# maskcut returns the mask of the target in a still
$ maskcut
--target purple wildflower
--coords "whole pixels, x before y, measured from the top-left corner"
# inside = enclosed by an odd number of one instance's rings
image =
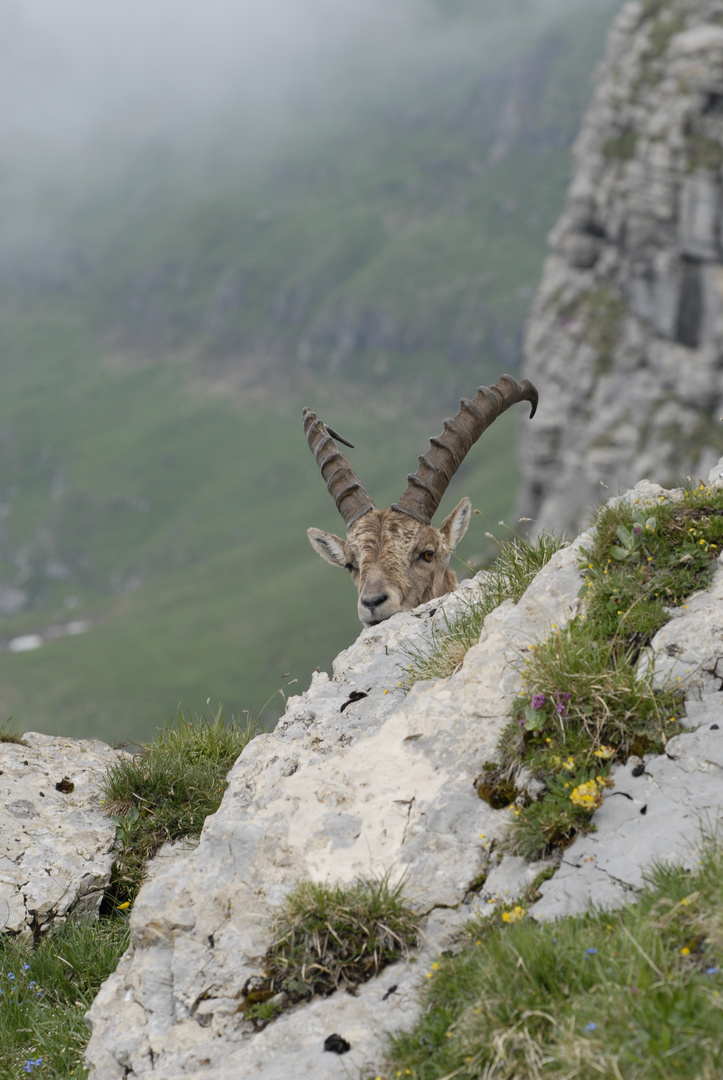
[[[591,1021],[591,1022],[586,1025],[584,1030],[587,1031],[591,1032],[595,1031],[597,1027],[596,1023]]]
[[[546,694],[535,694],[532,699],[531,703],[533,708],[537,710],[541,709],[544,704],[546,700]]]

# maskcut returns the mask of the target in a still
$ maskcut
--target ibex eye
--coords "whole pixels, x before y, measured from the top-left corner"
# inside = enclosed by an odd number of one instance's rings
[[[346,563],[345,565],[345,569],[351,573],[357,570],[356,566],[352,563]]]
[[[422,552],[421,557],[424,561],[428,563],[432,561],[434,557],[434,550],[429,549]]]

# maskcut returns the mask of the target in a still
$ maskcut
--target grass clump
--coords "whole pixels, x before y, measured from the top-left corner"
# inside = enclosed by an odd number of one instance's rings
[[[612,137],[604,142],[601,148],[601,153],[607,159],[624,160],[631,160],[635,155],[637,144],[638,136],[635,130],[631,128],[626,128],[619,136]]]
[[[597,517],[595,542],[582,565],[586,575],[586,607],[588,618],[597,627],[599,636],[615,639],[618,654],[631,647],[645,645],[670,616],[668,609],[679,606],[695,591],[707,587],[713,575],[716,560],[723,549],[723,490],[701,485],[685,490],[681,502],[667,502],[661,497],[657,504],[621,503],[604,507]]]
[[[179,711],[176,721],[160,732],[155,740],[131,760],[121,760],[109,769],[104,781],[105,808],[116,824],[118,853],[105,903],[110,906],[133,901],[143,880],[146,862],[167,841],[197,837],[207,816],[218,810],[226,785],[226,775],[244,748],[256,733],[257,723],[251,720],[244,723],[226,719],[219,708],[212,721],[201,717],[189,718]]]
[[[719,1037],[723,1020],[723,922],[719,903],[723,881],[723,852],[719,843],[711,843],[694,877],[681,868],[657,868],[636,904],[612,913],[597,910],[550,924],[536,924],[520,906],[470,925],[468,942],[457,956],[439,958],[427,974],[424,1013],[415,1030],[393,1038],[385,1080],[401,1076],[416,1080],[514,1078],[550,1080],[592,1075],[603,1080],[713,1080],[723,1074],[723,1043]]]
[[[500,775],[516,773],[522,764],[543,787],[542,798],[518,800],[506,845],[511,852],[533,859],[543,857],[568,846],[578,832],[589,829],[591,816],[601,803],[604,789],[611,784],[608,774],[613,761],[624,761],[632,754],[660,752],[668,738],[679,731],[682,703],[677,689],[658,691],[652,686],[652,673],[641,679],[630,654],[617,655],[615,641],[600,641],[592,624],[586,621],[576,621],[535,648],[525,669],[528,683],[537,689],[518,700],[513,719],[502,734]]]
[[[681,501],[608,505],[597,516],[594,546],[584,553],[584,614],[529,651],[524,673],[526,688],[500,741],[500,757],[480,794],[492,804],[498,788],[512,784],[522,765],[542,787],[542,797],[535,801],[519,795],[506,847],[515,853],[534,859],[568,846],[578,832],[591,828],[590,818],[602,801],[612,763],[662,751],[668,739],[682,729],[683,700],[679,686],[655,687],[652,667],[640,672],[639,655],[670,616],[670,609],[683,603],[695,591],[709,585],[723,542],[723,491],[702,485],[684,492]]]
[[[272,925],[274,940],[266,954],[264,975],[252,977],[245,986],[246,1014],[260,1029],[288,1005],[308,999],[315,995],[326,996],[341,988],[352,991],[417,944],[418,931],[414,915],[403,901],[402,882],[393,887],[386,876],[373,880],[357,879],[349,885],[330,885],[303,881],[298,883],[275,914]]]
[[[88,920],[65,923],[58,931],[35,944],[28,938],[0,937],[0,1080],[11,1080],[25,1074],[62,1078],[86,1076],[82,1058],[89,1034],[84,1017],[102,983],[115,969],[122,954],[128,946],[129,934],[127,921],[116,916],[96,922]]]
[[[494,564],[486,573],[479,594],[468,600],[460,612],[453,618],[444,617],[444,625],[440,628],[433,626],[430,646],[426,651],[414,648],[408,650],[409,668],[401,685],[408,690],[416,681],[448,677],[460,668],[468,649],[478,642],[485,618],[508,598],[517,603],[535,576],[557,551],[566,545],[566,541],[543,532],[536,540],[530,541],[517,537],[500,541],[490,534],[486,535],[497,543],[498,551]]]
[[[23,745],[27,745],[17,732],[9,727],[10,720],[9,719],[0,725],[0,743],[11,743]]]

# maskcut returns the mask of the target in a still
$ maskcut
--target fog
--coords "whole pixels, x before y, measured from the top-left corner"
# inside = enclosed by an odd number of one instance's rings
[[[387,89],[390,81],[407,79],[413,70],[433,73],[441,64],[452,64],[459,51],[473,49],[500,58],[521,15],[526,27],[591,0],[476,0],[475,7],[489,13],[490,24],[483,40],[466,32],[463,13],[470,0],[323,0],[124,0],[124,4],[101,0],[0,0],[3,31],[0,46],[0,138],[19,149],[62,148],[73,150],[92,139],[143,141],[160,134],[178,139],[228,113],[245,116],[249,127],[297,121],[306,114],[345,108],[360,97]]]
[[[416,0],[395,0],[393,7],[375,0],[267,0],[263,4],[246,0],[127,0],[121,5],[104,0],[23,0],[5,7],[2,53],[3,87],[2,127],[4,136],[60,144],[89,138],[105,127],[142,137],[161,131],[186,129],[234,107],[252,115],[271,113],[292,102],[293,95],[315,96],[326,90],[330,97],[364,73],[348,69],[355,56],[359,69],[374,61],[384,66],[385,45],[397,45],[419,20],[422,5]]]

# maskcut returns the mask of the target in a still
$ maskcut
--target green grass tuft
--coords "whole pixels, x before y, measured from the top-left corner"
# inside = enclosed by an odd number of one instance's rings
[[[479,1080],[491,1078],[543,1080],[593,1076],[606,1080],[713,1080],[723,1074],[723,1043],[719,1037],[723,1021],[723,921],[719,902],[723,883],[723,850],[720,843],[710,843],[694,876],[680,868],[657,868],[636,904],[614,913],[596,911],[548,924],[534,923],[521,906],[470,925],[468,944],[454,957],[441,957],[426,979],[423,1015],[415,1030],[392,1039],[388,1067],[381,1080],[407,1076],[414,1080]]]
[[[667,609],[678,606],[695,591],[707,587],[712,577],[716,560],[723,549],[723,491],[702,485],[685,491],[683,501],[609,505],[602,509],[596,520],[596,539],[583,564],[586,576],[586,611],[601,637],[616,641],[616,653],[643,647],[670,617]]]
[[[108,770],[103,787],[105,808],[117,825],[117,858],[105,903],[108,908],[133,901],[142,883],[147,862],[165,842],[199,835],[206,817],[218,809],[226,787],[226,775],[244,748],[256,733],[258,724],[252,720],[242,723],[226,720],[220,708],[210,722],[203,717],[189,718],[180,711],[176,721],[158,733],[156,740],[131,760],[121,760]]]
[[[341,987],[351,991],[418,944],[418,931],[414,915],[405,905],[402,894],[403,882],[392,887],[387,875],[375,880],[356,879],[351,885],[332,885],[301,881],[288,895],[272,920],[274,940],[266,955],[265,974],[249,980],[245,988],[247,1015],[260,1028],[288,1005],[319,995],[325,997]]]
[[[129,941],[128,922],[118,916],[96,922],[88,920],[68,922],[55,933],[34,944],[31,939],[0,937],[0,1080],[13,1080],[26,1074],[63,1079],[86,1076],[82,1058],[89,1034],[84,1017],[102,983],[114,970]]]
[[[9,719],[0,725],[0,743],[12,743],[24,745],[27,745],[21,737],[18,732],[9,727],[10,720]]]
[[[594,544],[580,565],[585,574],[583,615],[529,650],[523,674],[526,688],[500,741],[500,761],[485,774],[480,794],[495,807],[504,793],[513,795],[518,805],[505,847],[516,854],[535,859],[569,845],[578,832],[591,828],[590,819],[601,802],[611,763],[650,753],[661,753],[668,739],[682,730],[683,700],[679,685],[657,687],[652,668],[641,674],[638,668],[639,655],[670,617],[671,608],[681,605],[693,592],[709,585],[723,542],[723,491],[702,485],[685,491],[681,501],[621,502],[604,507],[597,515]],[[515,778],[523,766],[543,787],[543,798],[533,801],[516,792]]]

